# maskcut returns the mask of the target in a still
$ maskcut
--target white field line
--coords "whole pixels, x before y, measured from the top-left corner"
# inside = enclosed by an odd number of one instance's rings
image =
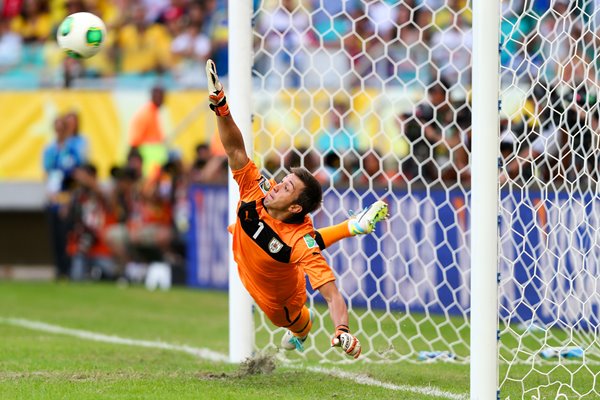
[[[398,385],[379,381],[364,375],[346,372],[336,369],[327,369],[319,367],[312,367],[304,367],[309,371],[328,375],[342,379],[352,380],[356,383],[363,385],[380,387],[395,391],[409,392],[417,394],[443,398],[454,400],[468,400],[469,396],[468,395],[458,394],[443,391],[434,387],[425,387],[406,385]]]
[[[83,339],[101,342],[143,347],[169,350],[182,352],[193,355],[206,360],[224,362],[228,362],[228,356],[205,348],[196,348],[184,345],[178,345],[157,341],[150,341],[125,338],[82,330],[66,328],[41,322],[15,318],[4,318],[0,317],[0,323],[12,325],[40,331],[77,337]]]
[[[0,317],[0,323],[11,325],[44,332],[66,335],[88,340],[108,343],[177,351],[186,353],[209,361],[228,362],[228,355],[203,348],[197,348],[185,345],[177,345],[164,342],[132,339],[82,330],[66,328],[59,326],[25,319]],[[383,388],[395,391],[409,392],[443,398],[451,400],[467,400],[469,395],[457,394],[443,391],[433,387],[423,387],[407,385],[398,385],[379,381],[364,375],[342,371],[337,369],[330,369],[319,367],[297,367],[288,363],[287,367],[299,369],[305,369],[312,372],[352,381],[358,384]]]

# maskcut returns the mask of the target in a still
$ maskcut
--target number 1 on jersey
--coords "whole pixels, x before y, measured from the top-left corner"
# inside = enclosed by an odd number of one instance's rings
[[[253,235],[252,237],[253,239],[257,239],[257,238],[264,227],[264,223],[261,221],[258,222],[258,227],[256,231]]]

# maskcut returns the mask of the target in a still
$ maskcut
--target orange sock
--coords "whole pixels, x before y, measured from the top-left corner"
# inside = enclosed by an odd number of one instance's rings
[[[304,306],[301,312],[301,317],[296,321],[297,322],[288,328],[293,332],[293,334],[298,337],[303,338],[308,334],[312,327],[312,322],[310,319],[310,312],[308,308]]]
[[[339,224],[326,227],[317,230],[317,235],[320,235],[323,243],[324,247],[320,246],[322,250],[327,247],[342,239],[352,236],[348,228],[348,221],[346,220]]]

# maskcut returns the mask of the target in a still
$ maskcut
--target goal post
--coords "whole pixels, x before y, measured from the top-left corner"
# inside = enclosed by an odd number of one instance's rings
[[[228,6],[229,33],[228,78],[227,92],[229,105],[242,134],[248,155],[252,154],[254,146],[252,127],[252,54],[252,21],[253,11],[251,1],[234,1],[230,0]],[[253,300],[241,282],[233,255],[230,250],[229,257],[229,356],[230,362],[239,363],[252,356],[254,351],[254,337]],[[234,223],[237,217],[236,211],[239,198],[239,192],[237,184],[229,171],[228,180],[229,224]],[[232,248],[232,238],[229,234],[228,250]]]
[[[498,287],[497,282],[498,260],[498,197],[499,117],[499,38],[500,6],[499,2],[482,0],[473,0],[472,117],[471,180],[471,311],[470,358],[470,391],[471,399],[494,399],[498,388],[498,347],[497,343],[498,321]]]

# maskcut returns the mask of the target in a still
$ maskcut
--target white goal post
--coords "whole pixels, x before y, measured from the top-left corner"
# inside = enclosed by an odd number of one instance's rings
[[[471,290],[470,381],[471,399],[495,399],[498,386],[498,349],[497,340],[498,318],[498,289],[497,282],[498,260],[498,197],[499,117],[499,3],[482,0],[473,0],[472,107],[471,188]]]
[[[229,69],[227,90],[229,103],[232,112],[243,136],[248,154],[253,154],[252,115],[252,46],[252,3],[248,1],[229,1],[228,13],[229,29]],[[232,253],[229,254],[229,357],[231,362],[239,363],[252,356],[254,349],[254,324],[252,312],[253,301],[241,282]],[[234,223],[237,216],[235,211],[239,200],[239,190],[229,171],[228,185],[229,223]],[[232,238],[229,237],[228,249],[232,249]]]

